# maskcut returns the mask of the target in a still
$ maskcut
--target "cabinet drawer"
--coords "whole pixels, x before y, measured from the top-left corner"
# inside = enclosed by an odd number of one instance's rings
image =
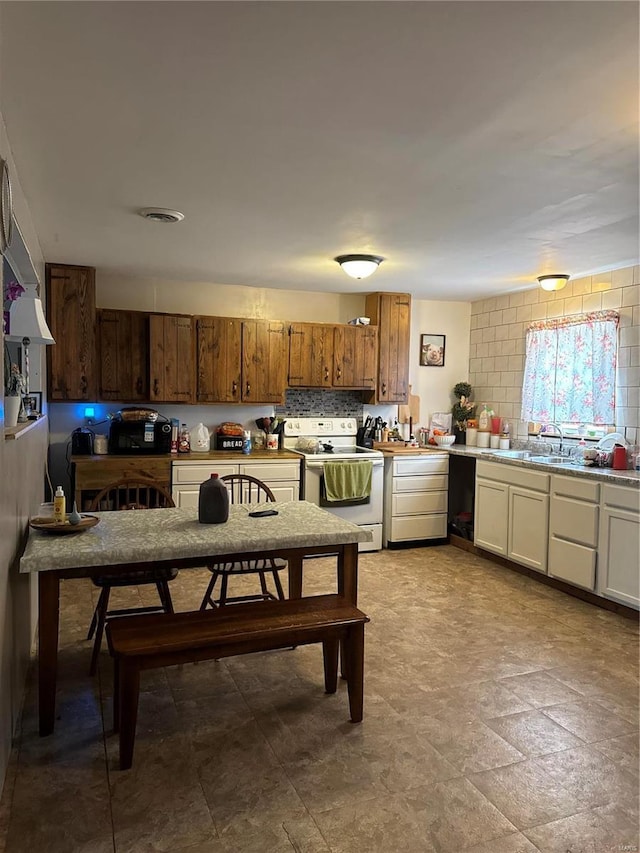
[[[446,491],[448,487],[448,475],[444,474],[437,474],[433,475],[425,475],[405,477],[393,477],[393,493],[408,492],[414,492],[440,490]]]
[[[199,499],[199,487],[191,488],[186,487],[176,488],[172,488],[172,497],[176,506],[180,508],[198,509]]]
[[[444,538],[447,534],[447,516],[443,515],[430,515],[401,517],[392,519],[390,541],[395,542],[407,540],[415,540],[437,538]]]
[[[602,498],[605,505],[612,506],[639,512],[640,510],[640,490],[614,485],[604,484],[602,491]]]
[[[240,473],[246,474],[257,478],[267,483],[284,480],[300,480],[300,462],[295,461],[281,463],[281,462],[274,463],[266,462],[259,463],[257,462],[240,465]]]
[[[549,544],[548,573],[554,577],[590,590],[594,590],[595,582],[596,550],[588,547],[551,536]]]
[[[409,476],[421,474],[431,474],[442,473],[446,474],[448,471],[448,455],[423,456],[394,460],[393,471],[394,476]]]
[[[533,471],[508,464],[478,461],[475,476],[545,493],[549,492],[550,475],[545,473]]]
[[[168,488],[171,481],[171,461],[169,457],[162,459],[141,457],[143,456],[107,456],[97,462],[90,457],[84,457],[88,461],[74,459],[76,490],[92,490],[101,489],[114,482],[126,479],[144,478],[154,480]]]
[[[447,491],[440,491],[438,492],[402,493],[393,495],[392,502],[392,514],[394,517],[398,515],[412,515],[420,513],[446,513],[447,509]]]
[[[216,473],[221,477],[230,474],[235,474],[239,473],[239,465],[227,463],[220,463],[216,460],[212,460],[206,464],[179,464],[174,463],[172,467],[172,484],[199,484],[210,477],[212,473]]]
[[[551,497],[550,520],[550,534],[595,548],[598,541],[599,505],[594,504],[555,494]]]
[[[596,503],[599,501],[600,493],[600,484],[596,482],[585,480],[579,478],[559,475],[552,475],[551,480],[551,489],[553,493]]]

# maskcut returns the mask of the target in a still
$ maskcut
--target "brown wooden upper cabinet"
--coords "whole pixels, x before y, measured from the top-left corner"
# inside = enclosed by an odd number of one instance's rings
[[[192,317],[182,315],[150,314],[149,320],[150,383],[149,400],[153,402],[177,402],[188,403],[193,402],[194,348],[194,337],[192,333]]]
[[[288,386],[293,387],[332,387],[333,383],[334,324],[300,323],[291,323],[289,330],[289,367]]]
[[[378,330],[375,326],[336,325],[334,331],[334,362],[333,387],[374,390],[376,386],[376,369]]]
[[[288,336],[285,323],[276,321],[244,320],[242,334],[242,402],[264,402],[279,403],[284,402],[287,374]]]
[[[96,371],[95,268],[82,266],[46,264],[47,320],[56,344],[46,347],[48,379],[48,400],[53,401],[86,401],[95,400],[97,391]]]
[[[216,402],[272,403],[283,402],[286,384],[288,339],[284,322],[225,318],[201,317],[197,321],[197,402]]]
[[[406,403],[408,399],[408,389],[411,298],[409,294],[391,293],[374,293],[367,296],[365,306],[366,315],[370,317],[372,324],[379,326],[379,344],[378,369],[375,399],[380,403]]]
[[[228,318],[200,317],[197,321],[197,401],[210,403],[227,402],[236,403],[241,402],[242,320]]]
[[[360,326],[306,323],[295,323],[290,325],[289,360],[289,376],[288,383],[290,387],[334,387],[346,389],[375,389],[377,364],[377,328],[372,326]]]
[[[149,400],[149,315],[143,312],[102,309],[98,312],[98,322],[100,349],[99,380],[99,399],[129,402],[143,402]]]

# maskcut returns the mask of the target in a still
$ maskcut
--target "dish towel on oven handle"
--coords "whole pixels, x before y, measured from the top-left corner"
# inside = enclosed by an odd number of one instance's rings
[[[373,466],[371,460],[353,461],[326,461],[323,468],[326,498],[330,502],[354,500],[361,500],[370,496],[372,479],[372,472]]]

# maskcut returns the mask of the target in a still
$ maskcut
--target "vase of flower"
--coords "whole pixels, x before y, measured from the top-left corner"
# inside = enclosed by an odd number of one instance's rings
[[[472,386],[467,382],[459,382],[454,387],[453,391],[456,401],[453,405],[452,410],[455,439],[455,443],[460,444],[466,444],[466,431],[467,421],[475,416],[476,406],[471,400],[472,390]]]
[[[22,395],[25,388],[25,384],[24,379],[17,365],[12,363],[9,371],[5,373],[4,419],[5,423],[5,427],[16,427],[22,408]],[[5,349],[5,359],[7,354]]]
[[[4,396],[4,427],[14,427],[17,425],[21,404],[21,396]]]

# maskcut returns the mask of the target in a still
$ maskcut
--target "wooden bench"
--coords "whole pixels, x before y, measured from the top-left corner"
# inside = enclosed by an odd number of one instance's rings
[[[115,660],[114,683],[114,730],[119,732],[120,768],[131,768],[134,748],[141,670],[321,642],[323,646],[325,689],[327,693],[335,693],[337,688],[338,656],[340,641],[343,648],[343,668],[347,681],[351,722],[361,722],[363,715],[364,626],[369,618],[340,595],[323,595],[293,600],[231,605],[213,610],[151,615],[127,616],[113,620],[107,624],[107,637],[110,651]]]

